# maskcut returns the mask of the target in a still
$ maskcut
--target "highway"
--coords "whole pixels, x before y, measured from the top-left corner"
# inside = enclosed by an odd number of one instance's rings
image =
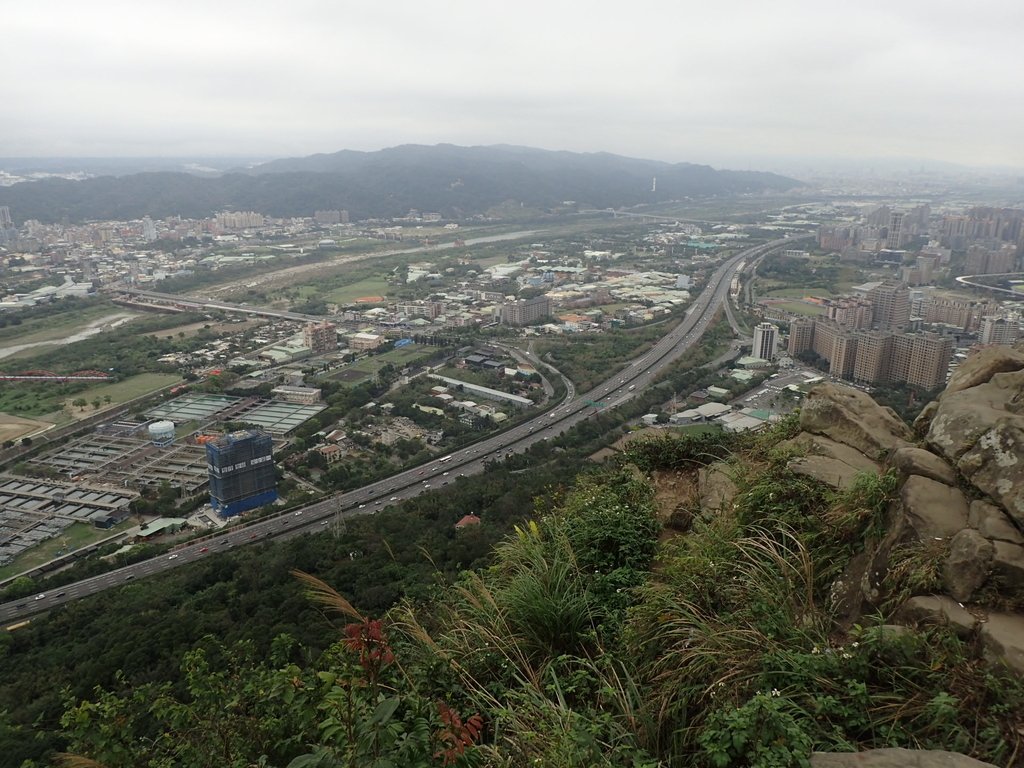
[[[294,511],[229,528],[225,531],[179,547],[172,552],[48,591],[0,605],[0,626],[6,626],[38,612],[240,546],[280,537],[326,529],[336,516],[347,517],[370,514],[424,492],[447,486],[459,477],[483,472],[485,463],[525,450],[535,443],[559,435],[596,412],[592,403],[601,402],[604,408],[614,408],[641,393],[662,370],[700,340],[728,295],[731,279],[741,263],[802,238],[786,238],[767,243],[739,252],[720,264],[682,322],[647,351],[610,378],[579,396],[571,385],[562,401],[551,409],[508,430],[440,458],[356,490],[339,494]],[[527,353],[522,353],[539,365],[546,365]]]

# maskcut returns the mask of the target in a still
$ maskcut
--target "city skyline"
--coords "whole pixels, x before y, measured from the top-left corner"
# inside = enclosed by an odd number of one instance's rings
[[[106,1],[83,6],[56,0],[12,8],[5,16],[5,58],[9,72],[0,156],[161,157],[236,155],[279,157],[352,149],[369,151],[405,143],[509,144],[735,167],[768,167],[774,158],[927,159],[970,166],[1024,167],[1024,151],[1017,140],[1024,122],[1024,88],[1016,77],[1024,58],[1014,38],[1024,21],[1024,9],[1006,0],[989,0],[971,9],[985,24],[965,24],[960,5],[868,2],[850,13],[799,0],[768,6],[668,9],[650,1],[632,5],[590,4],[585,14],[569,2],[519,5],[513,14],[466,2],[340,6],[308,1],[287,12],[236,3],[156,2],[124,8]]]

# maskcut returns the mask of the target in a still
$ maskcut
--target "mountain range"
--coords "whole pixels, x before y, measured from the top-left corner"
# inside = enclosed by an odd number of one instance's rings
[[[703,165],[636,159],[605,153],[574,153],[503,145],[466,147],[443,144],[434,146],[405,145],[373,152],[344,151],[267,162],[213,176],[176,172],[150,172],[75,180],[52,178],[0,187],[0,205],[9,206],[15,222],[36,219],[43,222],[108,219],[120,220],[177,215],[192,218],[206,217],[220,210],[251,210],[274,216],[308,216],[320,209],[346,209],[353,220],[405,215],[410,209],[437,212],[452,219],[472,216],[509,201],[544,211],[571,199],[580,205],[601,208],[655,203],[686,198],[782,191],[802,186],[802,182],[772,173],[719,170]]]

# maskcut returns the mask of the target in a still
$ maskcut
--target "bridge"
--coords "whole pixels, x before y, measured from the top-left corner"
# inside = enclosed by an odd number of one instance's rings
[[[59,382],[78,381],[109,381],[114,377],[109,373],[93,370],[85,370],[67,374],[62,374],[44,370],[32,370],[11,374],[0,372],[0,381],[17,381],[36,382],[55,381]]]

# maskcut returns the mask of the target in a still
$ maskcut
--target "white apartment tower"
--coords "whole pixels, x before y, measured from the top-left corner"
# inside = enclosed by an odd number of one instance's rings
[[[762,322],[755,327],[753,335],[753,341],[752,356],[766,360],[771,361],[776,358],[779,333],[778,327],[768,322]]]

